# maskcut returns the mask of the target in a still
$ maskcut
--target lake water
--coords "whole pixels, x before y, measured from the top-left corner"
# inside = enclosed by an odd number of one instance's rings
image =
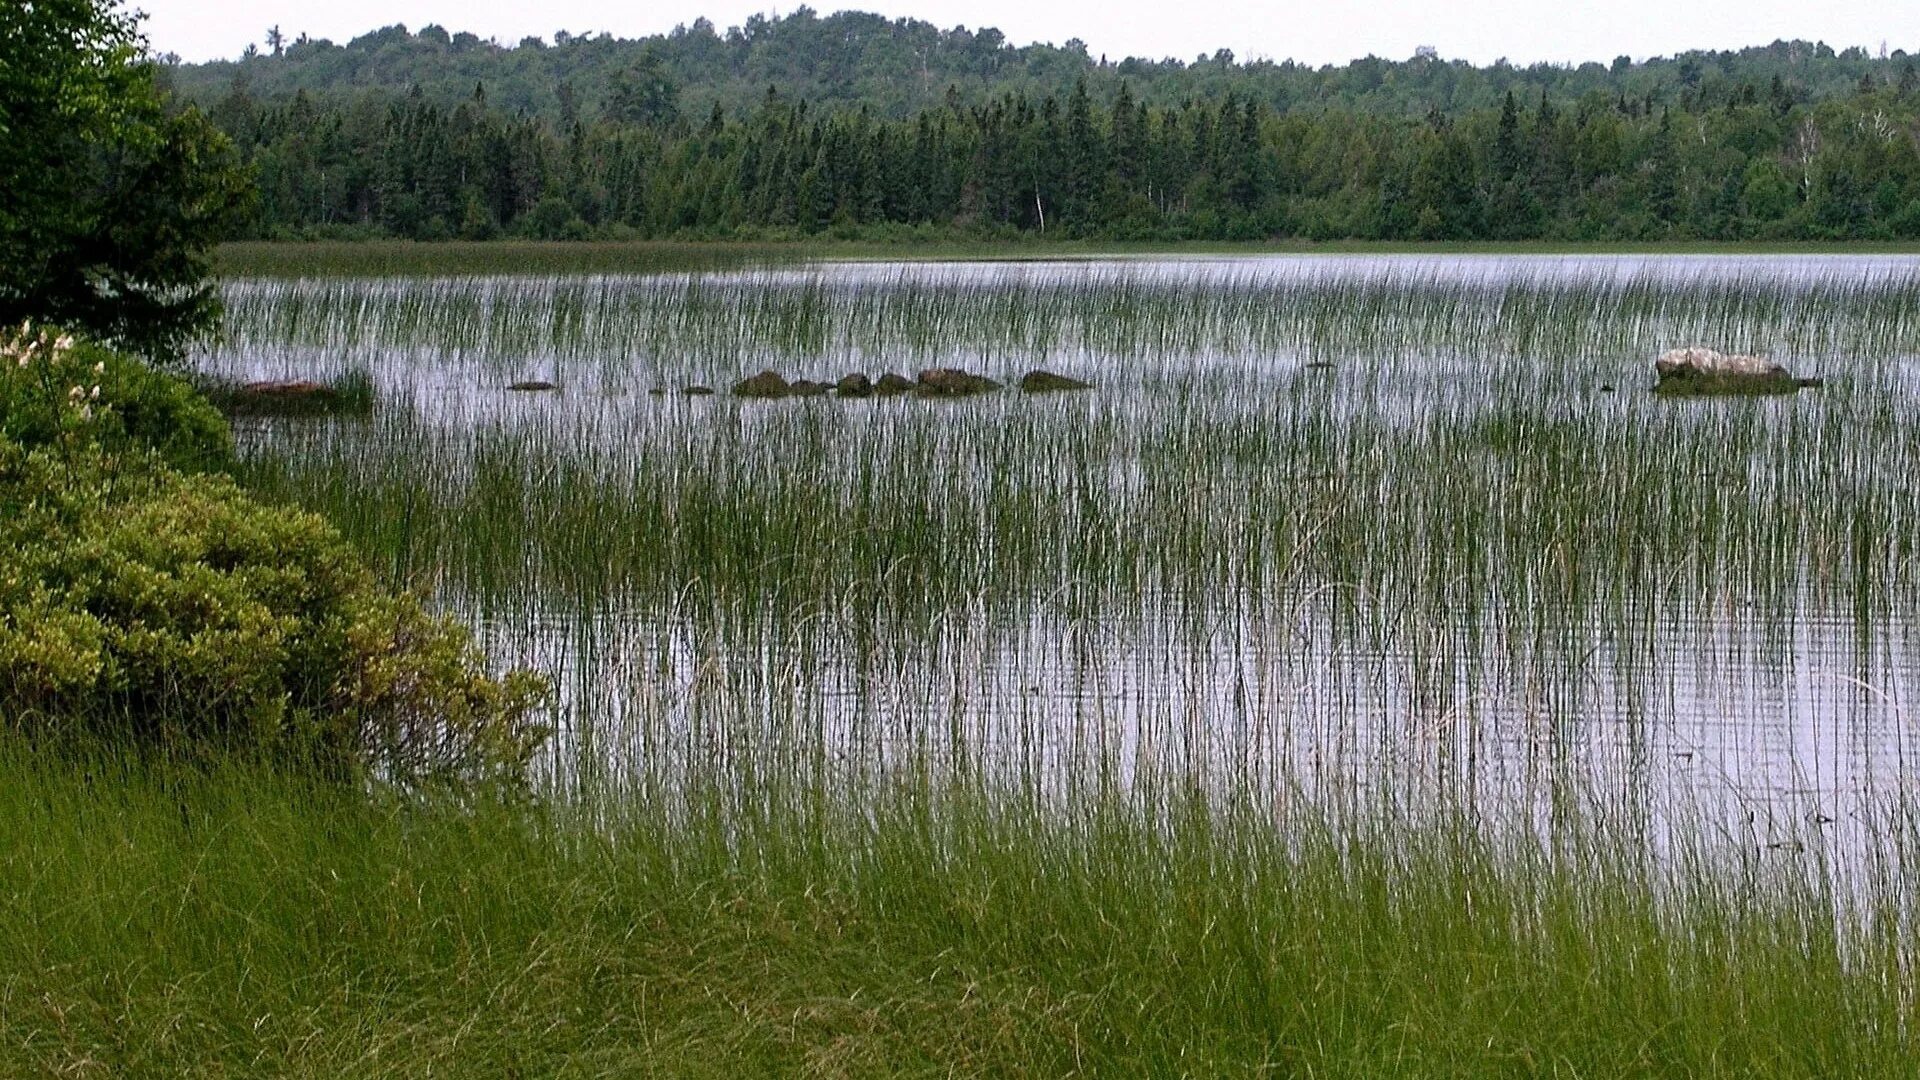
[[[1683,818],[1782,857],[1829,835],[1862,837],[1873,808],[1911,792],[1916,769],[1907,704],[1915,685],[1920,259],[1846,256],[1282,256],[1081,260],[1062,263],[852,263],[702,275],[231,282],[231,335],[202,365],[234,378],[369,373],[380,398],[372,418],[254,421],[239,433],[256,482],[333,515],[374,559],[474,621],[500,659],[554,671],[564,697],[554,763],[659,781],[717,770],[784,768],[851,785],[960,769],[1063,799],[1097,784],[1173,775],[1270,791],[1276,800],[1583,803],[1614,821],[1655,831]],[[1008,379],[1037,366],[1092,380],[1094,391],[1044,398],[1007,391],[968,401],[737,401],[725,387],[764,367],[817,378],[959,365]],[[1828,386],[1767,400],[1663,402],[1646,393],[1657,351],[1695,342],[1767,353]],[[557,394],[508,393],[520,378],[551,378]]]

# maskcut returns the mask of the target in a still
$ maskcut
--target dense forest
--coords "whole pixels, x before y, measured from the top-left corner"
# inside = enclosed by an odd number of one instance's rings
[[[1237,61],[1225,53],[1193,62],[1090,59],[1080,45],[1009,47],[1000,36],[848,13],[821,19],[804,10],[718,35],[706,23],[640,42],[569,36],[507,48],[439,30],[388,29],[341,46],[274,35],[268,50],[235,63],[165,68],[177,96],[204,106],[255,169],[261,190],[251,229],[256,236],[571,237],[997,236],[1019,233],[1135,239],[1920,239],[1920,74],[1904,52],[1880,58],[1803,43],[1607,66],[1475,67],[1432,57],[1321,68]]]
[[[1527,101],[1545,93],[1561,106],[1596,93],[1686,107],[1723,100],[1748,85],[1767,87],[1777,76],[1806,102],[1851,94],[1863,77],[1896,84],[1910,65],[1903,50],[1878,58],[1855,46],[1838,52],[1827,45],[1794,40],[1735,51],[1697,51],[1636,62],[1624,56],[1607,63],[1476,66],[1431,55],[1396,61],[1372,57],[1320,68],[1287,61],[1238,60],[1227,50],[1187,61],[1091,56],[1084,44],[1012,46],[998,29],[941,29],[922,21],[848,11],[822,17],[803,6],[786,17],[755,17],[721,34],[706,19],[664,35],[635,39],[556,32],[551,43],[533,37],[511,46],[429,25],[414,33],[398,25],[341,44],[262,27],[267,40],[239,61],[169,66],[169,79],[184,97],[207,106],[238,87],[270,100],[301,90],[324,97],[420,88],[430,100],[453,105],[483,84],[491,104],[564,127],[605,113],[624,87],[658,77],[675,86],[681,111],[699,120],[716,104],[733,115],[756,109],[768,87],[821,109],[865,108],[879,118],[906,119],[955,95],[971,107],[1011,94],[1063,98],[1083,79],[1096,99],[1110,100],[1124,81],[1139,101],[1164,107],[1234,95],[1275,113],[1336,108],[1410,117],[1498,108],[1508,90]]]

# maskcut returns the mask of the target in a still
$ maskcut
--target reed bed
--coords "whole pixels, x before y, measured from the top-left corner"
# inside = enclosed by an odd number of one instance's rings
[[[1905,706],[1915,688],[1915,273],[1902,265],[1568,266],[1532,260],[1451,266],[1392,261],[1254,273],[1238,262],[1000,268],[867,266],[656,275],[245,280],[229,285],[230,331],[199,363],[213,377],[355,377],[374,387],[370,415],[240,420],[241,475],[259,493],[326,513],[385,574],[472,620],[501,665],[531,663],[556,677],[555,737],[532,805],[387,799],[238,770],[182,775],[112,760],[54,764],[0,745],[0,1073],[458,1075],[1485,1075],[1908,1075],[1915,1057],[1916,771]],[[761,403],[647,391],[726,382],[766,366],[812,376],[943,364],[1007,375],[1044,364],[1098,384],[1073,396]],[[1651,355],[1693,340],[1771,352],[1828,385],[1790,398],[1672,403],[1645,392]],[[560,390],[516,395],[505,384],[537,376]]]
[[[360,365],[382,388],[373,418],[249,428],[245,474],[255,489],[326,512],[397,582],[430,589],[485,628],[502,654],[562,672],[565,700],[554,775],[665,784],[692,767],[801,771],[852,787],[928,775],[978,779],[1071,805],[1095,779],[1157,770],[1225,791],[1293,784],[1324,798],[1399,789],[1530,816],[1585,788],[1663,836],[1678,800],[1762,849],[1845,833],[1863,850],[1849,813],[1913,781],[1905,715],[1915,577],[1914,272],[1899,263],[1598,264],[1362,260],[1256,273],[1235,262],[1043,267],[853,266],[707,275],[239,283],[232,287],[233,330],[208,367],[271,374]],[[1044,363],[1098,383],[1092,394],[1047,398],[756,403],[646,392],[701,381],[721,386],[764,365],[816,376],[938,363],[1011,374]],[[1652,354],[1691,340],[1771,351],[1828,387],[1787,399],[1670,403],[1646,394]],[[509,395],[503,383],[539,374],[563,386],[552,396]]]
[[[1920,277],[1905,263],[1822,269],[1785,277],[1732,265],[1712,273],[1602,269],[1488,273],[1473,261],[1404,266],[1389,258],[1309,262],[1306,269],[1242,270],[1229,263],[1200,263],[1192,273],[1147,272],[1127,264],[857,266],[710,274],[594,275],[238,281],[228,287],[229,329],[235,341],[317,346],[343,351],[431,348],[457,355],[610,359],[682,373],[727,373],[758,357],[908,365],[950,357],[957,348],[986,359],[1019,361],[1079,356],[1162,365],[1211,356],[1283,352],[1386,357],[1447,352],[1486,357],[1570,357],[1656,352],[1676,341],[1711,341],[1723,348],[1798,357],[1911,355],[1920,341]]]

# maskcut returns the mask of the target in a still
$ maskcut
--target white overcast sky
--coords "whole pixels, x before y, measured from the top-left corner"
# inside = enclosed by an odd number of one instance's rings
[[[1784,38],[1823,40],[1838,49],[1857,44],[1877,54],[1882,46],[1920,53],[1920,0],[1482,0],[1476,3],[1444,3],[1437,0],[1300,0],[1280,4],[1212,0],[828,0],[811,5],[823,14],[847,8],[922,19],[942,26],[997,27],[1015,44],[1083,39],[1094,55],[1192,58],[1225,47],[1238,56],[1334,63],[1370,54],[1399,59],[1431,44],[1445,57],[1484,63],[1503,57],[1517,64],[1671,55],[1689,49],[1758,45]],[[632,37],[662,32],[705,15],[722,31],[756,13],[784,13],[796,6],[722,0],[267,0],[134,0],[149,16],[146,27],[153,49],[196,61],[237,56],[276,23],[290,39],[301,33],[342,42],[378,27],[402,22],[411,29],[434,23],[511,43],[531,34],[550,39],[555,31]]]

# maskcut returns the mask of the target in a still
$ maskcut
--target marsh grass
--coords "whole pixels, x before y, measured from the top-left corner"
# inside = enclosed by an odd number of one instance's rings
[[[512,276],[403,278],[239,281],[227,288],[229,331],[236,340],[347,350],[433,349],[445,356],[591,358],[737,376],[754,357],[904,364],[967,353],[992,361],[1091,355],[1127,370],[1213,357],[1285,352],[1388,359],[1413,354],[1574,359],[1590,356],[1654,355],[1677,342],[1713,342],[1725,349],[1800,357],[1909,355],[1920,345],[1920,279],[1909,270],[1810,266],[1805,274],[1777,277],[1736,264],[1664,272],[1600,267],[1505,273],[1496,259],[1413,262],[1334,258],[1291,268],[1243,269],[1224,259],[1173,265],[1090,263],[1079,266],[968,265],[806,267],[711,274]]]
[[[1255,280],[1235,273],[863,268],[598,277],[241,281],[210,372],[267,376],[367,368],[378,388],[369,416],[243,423],[241,474],[259,493],[323,511],[389,576],[470,617],[501,661],[551,670],[562,694],[540,815],[363,806],[241,774],[169,789],[130,777],[91,815],[87,780],[15,762],[0,800],[23,879],[0,1009],[22,1066],[274,1062],[274,1071],[931,1074],[1903,1074],[1912,1060],[1912,764],[1906,729],[1916,532],[1912,273],[1462,275],[1422,269]],[[1074,397],[760,403],[647,395],[650,386],[724,382],[767,366],[812,376],[943,363],[1008,375],[1041,363],[1098,385]],[[1693,339],[1769,353],[1828,385],[1791,399],[1671,404],[1645,393],[1652,354]],[[558,394],[508,395],[509,379],[555,376]]]
[[[1893,269],[1506,271],[1395,265],[1256,281],[1231,264],[1166,269],[874,267],[654,278],[406,280],[236,286],[234,336],[213,364],[276,375],[310,362],[371,363],[383,402],[371,418],[250,428],[243,472],[255,490],[325,512],[400,584],[430,589],[489,629],[505,654],[570,673],[558,771],[620,770],[659,756],[660,733],[725,745],[741,731],[795,747],[829,740],[852,772],[897,770],[906,759],[1012,758],[1011,771],[1057,777],[1106,743],[1157,766],[1204,764],[1232,784],[1247,760],[1298,768],[1317,754],[1359,784],[1533,769],[1569,754],[1632,802],[1665,785],[1724,787],[1729,817],[1811,785],[1818,816],[1841,816],[1859,791],[1911,777],[1902,714],[1917,532],[1908,356],[1914,279]],[[1005,394],[958,403],[823,400],[772,404],[646,395],[649,386],[725,380],[767,365],[814,375],[955,362],[1005,376],[1043,362],[1097,383],[1094,393],[1058,400]],[[1646,394],[1648,356],[1692,337],[1826,349],[1777,356],[1830,382],[1789,400],[1673,403]],[[565,386],[536,400],[503,393],[505,379],[539,374]],[[1783,810],[1771,840],[1799,842],[1806,829]]]
[[[647,242],[585,244],[529,241],[457,242],[355,241],[298,243],[252,242],[223,245],[216,253],[216,268],[223,276],[280,278],[503,274],[600,273],[651,273],[711,270],[802,261],[812,249],[801,245],[710,244]]]
[[[7,885],[0,906],[0,1068],[12,1074],[541,1075],[1186,1075],[1274,1071],[1349,1076],[1513,1073],[1905,1076],[1915,1053],[1907,963],[1913,910],[1903,891],[1844,899],[1816,858],[1723,857],[1705,840],[1663,869],[1574,821],[1551,838],[1442,814],[1336,826],[1296,803],[1246,799],[1220,805],[1170,787],[1151,805],[1112,793],[1064,815],[965,787],[911,786],[854,805],[827,790],[706,773],[659,801],[631,792],[542,813],[375,804],[244,771],[170,778],[101,763],[82,769],[28,762],[13,753],[0,768]]]

